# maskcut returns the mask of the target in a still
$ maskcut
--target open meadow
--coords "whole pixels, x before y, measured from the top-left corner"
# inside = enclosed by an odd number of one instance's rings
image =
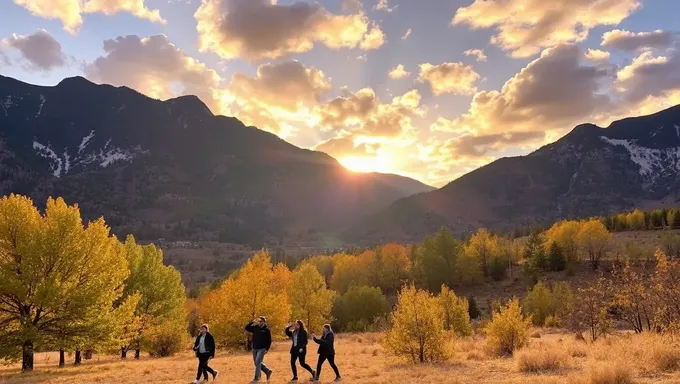
[[[380,384],[393,383],[491,383],[582,384],[671,383],[680,383],[680,348],[677,341],[653,335],[616,334],[592,343],[576,340],[572,334],[548,329],[535,329],[528,346],[516,352],[514,357],[496,357],[487,352],[484,337],[465,338],[454,341],[454,356],[444,363],[411,365],[389,356],[379,343],[380,333],[340,334],[336,343],[337,354],[336,361],[346,383]],[[97,356],[78,367],[68,366],[62,369],[56,367],[58,355],[50,353],[37,354],[35,372],[21,374],[19,365],[0,368],[0,383],[13,384],[53,383],[86,384],[94,383],[109,384],[129,384],[142,382],[161,383],[189,383],[195,374],[196,360],[191,353],[187,352],[168,358],[153,359],[145,356],[140,360],[121,361],[115,356]],[[235,354],[219,353],[210,365],[221,372],[217,382],[226,383],[249,383],[253,370],[251,356],[244,352]],[[286,383],[290,379],[289,356],[289,343],[276,343],[264,361],[275,371],[270,383]],[[331,382],[334,376],[328,366],[324,366],[321,382]],[[301,383],[308,381],[309,376],[303,370],[300,374]],[[316,356],[310,353],[308,361],[313,367],[316,362]]]

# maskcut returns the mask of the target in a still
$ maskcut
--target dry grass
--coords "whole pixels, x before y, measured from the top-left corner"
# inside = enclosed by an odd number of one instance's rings
[[[485,339],[479,337],[456,340],[454,356],[449,361],[441,364],[416,366],[397,360],[386,353],[379,344],[380,334],[358,334],[338,335],[336,361],[346,383],[377,384],[400,383],[445,384],[462,383],[537,384],[623,384],[680,383],[680,373],[677,369],[678,357],[678,345],[668,339],[653,335],[618,335],[592,343],[577,342],[572,335],[543,330],[541,339],[532,339],[527,347],[517,352],[516,358],[498,358],[484,353]],[[165,383],[188,383],[195,377],[196,359],[189,353],[167,359],[152,359],[145,356],[139,361],[130,360],[122,362],[114,356],[96,356],[79,367],[57,368],[58,356],[53,353],[41,353],[36,356],[36,369],[33,373],[21,374],[18,366],[0,367],[0,383],[5,384],[136,384],[140,382]],[[210,364],[221,372],[218,383],[246,383],[253,377],[252,356],[246,353],[230,354],[220,353]],[[290,378],[288,343],[276,343],[264,361],[275,371],[270,384],[287,383]],[[334,378],[329,366],[323,366],[322,382],[329,382]],[[316,365],[316,355],[311,353],[307,360],[312,365]],[[310,375],[300,369],[300,378],[305,382]]]
[[[558,371],[567,368],[570,364],[569,357],[564,350],[554,348],[552,349],[528,349],[517,353],[515,358],[518,371],[520,372],[537,373],[554,371]]]

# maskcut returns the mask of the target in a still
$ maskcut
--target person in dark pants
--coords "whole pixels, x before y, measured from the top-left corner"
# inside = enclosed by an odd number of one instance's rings
[[[313,380],[316,376],[316,373],[305,361],[308,338],[304,324],[301,320],[297,320],[294,324],[288,325],[285,329],[285,335],[292,339],[292,344],[290,352],[291,356],[291,368],[293,375],[291,382],[295,382],[298,381],[296,362],[299,359],[301,367],[305,369],[311,373]]]
[[[214,357],[215,353],[215,342],[213,337],[209,332],[207,323],[200,326],[200,333],[195,341],[193,349],[199,362],[196,378],[193,382],[193,384],[198,384],[202,374],[205,382],[208,382],[208,372],[212,375],[214,381],[218,376],[218,371],[214,370],[208,366],[208,361]]]
[[[266,380],[269,381],[273,372],[272,370],[265,365],[263,361],[265,354],[269,351],[272,342],[271,333],[266,323],[266,319],[263,315],[257,319],[252,321],[246,325],[245,330],[252,333],[252,346],[253,358],[255,366],[255,375],[252,383],[260,382],[261,372],[264,372],[266,376]]]
[[[323,334],[321,338],[317,338],[315,334],[312,334],[314,341],[319,345],[318,352],[319,356],[317,365],[316,374],[314,381],[318,383],[321,373],[322,365],[327,359],[336,376],[335,381],[338,382],[342,380],[338,369],[334,361],[335,354],[334,345],[334,334],[329,324],[325,324],[323,327]]]

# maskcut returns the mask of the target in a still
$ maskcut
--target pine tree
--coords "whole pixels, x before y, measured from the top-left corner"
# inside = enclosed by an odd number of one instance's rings
[[[562,249],[557,242],[552,242],[549,249],[548,256],[548,265],[550,270],[555,271],[563,271],[566,267],[567,261],[562,251]]]
[[[469,296],[471,297],[468,297],[468,313],[470,318],[473,319],[477,319],[481,314],[480,310],[478,308],[475,300],[473,296]]]
[[[109,230],[102,218],[83,227],[79,210],[76,206],[69,206],[61,199],[48,199],[44,216],[40,214],[30,199],[16,195],[0,198],[0,358],[12,360],[22,357],[22,371],[33,370],[33,352],[35,347],[59,349],[59,345],[72,346],[80,340],[91,338],[101,340],[103,327],[113,315],[113,303],[121,296],[123,283],[129,274],[123,247],[117,239],[109,234]]]

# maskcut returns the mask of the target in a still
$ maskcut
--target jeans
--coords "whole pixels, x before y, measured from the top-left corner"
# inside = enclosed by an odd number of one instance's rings
[[[337,378],[341,377],[338,369],[334,361],[334,355],[319,355],[317,366],[317,377],[315,378],[319,379],[321,374],[322,366],[325,360],[329,360],[328,361],[336,376]]]
[[[210,353],[199,353],[198,357],[199,361],[198,369],[196,379],[198,382],[203,374],[204,379],[208,381],[208,373],[214,376],[215,371],[207,365],[210,358]]]
[[[300,353],[298,348],[295,348],[291,353],[291,369],[294,377],[297,378],[297,373],[296,360],[300,359],[299,360],[301,367],[305,369],[311,373],[313,373],[312,368],[305,362],[306,352]]]
[[[255,366],[255,373],[254,380],[259,382],[261,375],[261,371],[265,372],[266,375],[272,372],[263,362],[265,354],[266,349],[255,349],[251,352],[253,352],[253,358]]]

